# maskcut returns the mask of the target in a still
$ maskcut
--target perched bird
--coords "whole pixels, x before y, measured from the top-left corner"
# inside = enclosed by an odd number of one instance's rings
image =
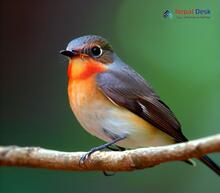
[[[65,50],[59,52],[69,58],[68,75],[68,93],[70,105],[76,117],[84,129],[93,135],[107,142],[106,144],[91,149],[86,155],[81,158],[81,161],[85,161],[93,152],[107,148],[114,144],[121,148],[133,148],[155,146],[160,146],[188,141],[181,131],[181,126],[171,109],[164,103],[151,87],[144,79],[144,78],[127,65],[117,56],[112,47],[104,38],[94,35],[89,35],[75,39],[70,42]],[[220,167],[212,161],[207,155],[198,158],[204,163],[220,176]]]

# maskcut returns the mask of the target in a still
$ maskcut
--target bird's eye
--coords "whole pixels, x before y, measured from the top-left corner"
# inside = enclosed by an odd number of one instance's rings
[[[91,50],[92,56],[97,57],[101,56],[103,51],[101,47],[99,46],[95,46],[91,48]]]

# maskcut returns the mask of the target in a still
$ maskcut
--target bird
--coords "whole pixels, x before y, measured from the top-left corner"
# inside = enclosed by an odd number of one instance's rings
[[[122,61],[118,55],[114,52],[113,48],[107,40],[100,36],[96,35],[86,35],[74,39],[68,43],[66,49],[60,51],[61,54],[69,58],[69,62],[67,71],[68,79],[68,95],[70,106],[75,116],[83,128],[92,135],[106,142],[105,144],[93,148],[79,159],[83,164],[89,157],[93,153],[107,148],[115,150],[112,146],[113,144],[118,150],[131,149],[145,147],[155,147],[184,142],[189,141],[182,132],[181,125],[171,109],[165,104],[147,81],[131,67]],[[220,167],[206,155],[197,158],[205,164],[217,174],[220,175]],[[191,163],[190,159],[185,162]]]

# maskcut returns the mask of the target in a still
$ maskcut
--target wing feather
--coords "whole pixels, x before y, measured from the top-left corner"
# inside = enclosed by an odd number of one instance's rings
[[[151,87],[143,78],[127,65],[121,63],[121,65],[111,69],[107,72],[101,73],[97,75],[96,79],[99,87],[102,92],[115,103],[126,108],[137,115],[149,122],[156,127],[172,137],[178,142],[187,141],[186,137],[182,134],[181,130],[181,126],[173,113],[170,109],[159,97],[154,91]]]

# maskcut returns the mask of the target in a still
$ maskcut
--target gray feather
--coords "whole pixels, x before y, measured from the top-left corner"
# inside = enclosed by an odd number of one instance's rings
[[[126,108],[144,119],[149,122],[156,127],[174,138],[178,142],[187,141],[187,140],[180,130],[181,126],[173,113],[167,105],[162,101],[149,84],[145,81],[143,77],[136,72],[130,67],[123,63],[120,59],[115,55],[117,63],[113,63],[108,66],[110,66],[108,72],[101,73],[97,75],[96,79],[99,87],[102,92],[109,98],[118,105],[122,106]]]

